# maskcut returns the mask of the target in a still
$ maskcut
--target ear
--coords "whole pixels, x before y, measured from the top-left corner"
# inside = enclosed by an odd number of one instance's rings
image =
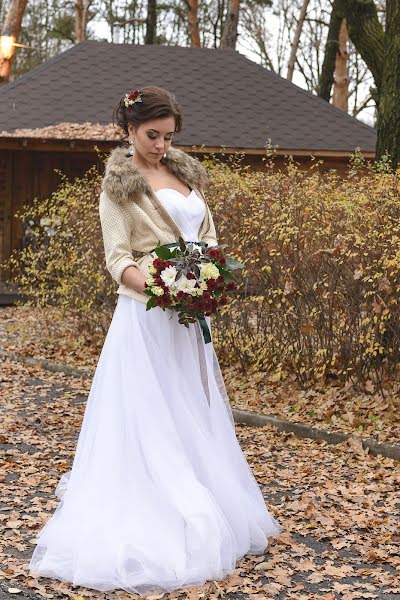
[[[132,123],[128,122],[128,129],[129,135],[135,135],[136,132],[135,127]]]

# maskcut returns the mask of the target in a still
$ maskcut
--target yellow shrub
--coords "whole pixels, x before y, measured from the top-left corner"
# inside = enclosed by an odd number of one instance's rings
[[[324,174],[316,167],[308,172],[302,171],[290,160],[282,171],[268,169],[252,173],[239,166],[233,171],[215,161],[207,164],[212,180],[210,195],[220,240],[247,266],[242,272],[238,296],[217,319],[214,336],[220,359],[227,362],[238,360],[243,368],[271,371],[278,380],[293,374],[304,384],[329,377],[343,380],[371,378],[380,382],[384,376],[393,375],[399,360],[400,322],[399,305],[400,277],[400,173],[389,173],[382,165],[351,169],[347,178],[340,178],[334,170]]]
[[[240,283],[237,295],[213,321],[213,335],[220,361],[239,363],[242,369],[267,370],[277,381],[293,374],[303,385],[328,378],[362,380],[367,378],[382,383],[384,378],[394,377],[399,359],[400,316],[399,311],[400,274],[400,173],[391,173],[382,165],[359,168],[354,164],[347,178],[340,178],[335,171],[321,172],[316,164],[309,172],[303,171],[290,159],[280,172],[266,162],[265,169],[252,173],[237,160],[232,167],[209,158],[206,162],[212,182],[207,196],[215,218],[219,241],[228,245],[230,252],[246,265],[238,275]],[[106,271],[98,212],[100,177],[93,168],[82,178],[70,184],[66,179],[51,198],[26,207],[20,216],[25,223],[27,246],[12,255],[11,262],[15,279],[31,304],[57,306],[61,313],[71,311],[80,317],[80,326],[89,330],[107,329],[116,301],[115,284]]]

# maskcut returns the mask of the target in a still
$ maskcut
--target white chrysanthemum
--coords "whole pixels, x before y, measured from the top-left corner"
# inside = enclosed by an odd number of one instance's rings
[[[178,290],[186,293],[191,293],[192,289],[194,288],[196,284],[196,280],[194,279],[189,279],[188,280],[186,276],[181,276],[176,283],[176,286]]]
[[[220,274],[219,270],[215,264],[211,263],[204,263],[200,265],[201,278],[208,279],[212,278],[217,279]]]
[[[175,280],[177,272],[176,267],[172,266],[167,266],[160,274],[160,276],[163,281],[167,286],[171,286],[171,285]]]
[[[156,295],[158,296],[162,296],[164,293],[164,292],[163,288],[159,287],[160,286],[156,286],[152,288],[152,292]]]
[[[157,270],[155,267],[151,265],[148,270],[150,274],[154,274],[158,271]]]

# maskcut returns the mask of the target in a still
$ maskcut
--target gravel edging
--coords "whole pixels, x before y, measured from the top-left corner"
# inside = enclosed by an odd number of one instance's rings
[[[395,460],[400,461],[400,445],[377,441],[372,438],[362,438],[352,433],[337,431],[331,431],[308,425],[272,416],[232,408],[232,412],[236,423],[260,427],[270,425],[281,431],[292,433],[298,437],[306,438],[325,441],[329,444],[339,444],[344,442],[350,438],[360,440],[363,449],[368,450],[371,455],[378,455]],[[94,370],[87,370],[69,366],[61,363],[57,363],[46,359],[27,357],[6,351],[0,349],[0,359],[7,359],[27,364],[31,366],[45,369],[54,372],[58,372],[77,377],[84,377],[89,378],[94,376]]]

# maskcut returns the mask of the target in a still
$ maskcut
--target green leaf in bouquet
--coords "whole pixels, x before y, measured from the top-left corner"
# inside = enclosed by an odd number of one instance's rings
[[[196,264],[194,264],[193,267],[193,271],[197,279],[201,278],[200,277],[200,269],[198,265]]]
[[[146,306],[146,311],[150,310],[152,308],[157,306],[156,302],[156,298],[153,296],[147,301]]]
[[[226,269],[233,270],[239,269],[245,267],[245,265],[236,259],[230,256],[227,256],[225,265]]]
[[[186,246],[185,242],[181,236],[180,235],[178,239],[179,243],[179,248],[182,250],[180,251],[184,251],[186,250]]]
[[[230,271],[229,271],[222,267],[219,267],[219,270],[222,276],[223,275],[226,279],[231,280],[235,280],[235,278]]]
[[[159,246],[154,249],[154,251],[158,257],[162,259],[163,260],[168,260],[170,257],[171,253],[170,249],[163,246]]]

